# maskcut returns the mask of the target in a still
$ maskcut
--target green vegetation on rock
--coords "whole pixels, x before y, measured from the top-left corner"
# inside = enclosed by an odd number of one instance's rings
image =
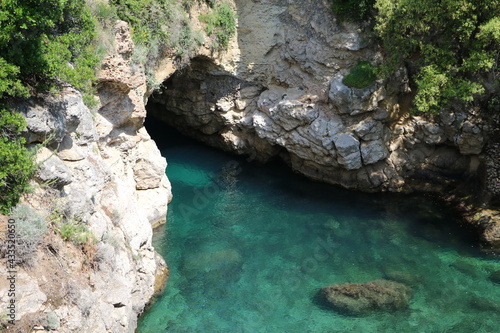
[[[416,112],[437,113],[452,102],[472,103],[478,97],[485,96],[488,92],[487,88],[498,87],[498,65],[500,50],[500,0],[494,0],[445,0],[437,2],[432,0],[332,0],[332,9],[340,20],[355,21],[374,19],[374,32],[379,39],[385,53],[385,62],[378,69],[380,76],[387,77],[405,63],[416,69],[413,80],[418,88],[414,103]]]
[[[361,89],[366,87],[373,83],[376,77],[374,68],[369,62],[365,61],[360,61],[357,65],[352,68],[348,74],[344,77],[343,82],[346,86],[348,86],[352,88],[356,88]]]
[[[378,11],[375,30],[382,42],[386,55],[386,62],[381,71],[388,76],[405,61],[417,66],[416,84],[418,88],[415,100],[416,111],[437,113],[445,106],[455,100],[463,102],[472,102],[477,95],[485,93],[485,83],[498,85],[496,74],[498,70],[498,57],[500,50],[500,1],[465,0],[461,1],[452,0],[440,1],[438,5],[434,0],[376,0],[375,7]]]
[[[35,170],[33,155],[25,146],[25,139],[20,134],[22,130],[26,127],[26,122],[22,115],[8,111],[4,109],[0,109],[0,212],[4,214],[8,214],[11,208],[17,204],[22,194],[26,192],[29,187],[28,182]]]
[[[138,47],[139,56],[136,56],[136,60],[144,65],[153,60],[161,53],[169,53],[172,49],[180,57],[187,57],[194,49],[200,45],[200,38],[195,38],[196,33],[191,26],[190,20],[186,10],[193,3],[190,1],[162,0],[110,0],[115,7],[119,18],[129,23],[131,27],[133,38]]]
[[[331,0],[332,9],[333,11],[341,21],[359,21],[368,19],[371,15],[373,10],[373,6],[376,0]]]
[[[229,41],[232,36],[236,30],[236,14],[227,2],[222,2],[214,5],[214,10],[212,13],[206,14],[200,16],[200,21],[206,23],[206,31],[208,35],[216,35],[216,45],[220,46],[223,49],[227,49]]]
[[[20,204],[12,209],[11,218],[15,220],[16,252],[16,258],[17,264],[21,264],[27,266],[31,266],[34,262],[38,245],[42,242],[44,236],[47,230],[47,225],[45,219],[33,209],[24,204]]]
[[[76,245],[93,245],[96,241],[95,237],[86,224],[83,223],[81,219],[77,216],[69,216],[62,211],[59,207],[55,206],[51,210],[51,216],[49,217],[50,221],[53,226],[55,231],[60,234],[61,238],[67,241],[71,241]]]
[[[62,82],[68,82],[84,93],[91,93],[94,76],[94,70],[99,60],[95,54],[95,21],[85,0],[40,0],[35,2],[18,0],[5,0],[0,3],[0,97],[17,96],[27,97],[31,93],[50,90],[60,87]]]
[[[63,223],[57,230],[60,234],[63,239],[72,241],[75,245],[82,245],[88,243],[95,243],[95,237],[90,231],[86,225],[82,224],[76,224],[68,222],[69,223]]]

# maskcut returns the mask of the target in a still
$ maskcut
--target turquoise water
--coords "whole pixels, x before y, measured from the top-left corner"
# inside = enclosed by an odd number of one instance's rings
[[[360,194],[313,182],[290,173],[282,165],[258,166],[175,136],[168,145],[158,142],[169,163],[167,174],[172,182],[174,198],[169,207],[168,224],[157,229],[154,236],[154,245],[167,261],[171,272],[166,289],[140,319],[138,333],[176,332],[289,332],[294,333],[375,332],[498,332],[500,320],[500,286],[488,280],[490,272],[500,269],[500,261],[482,257],[474,245],[476,240],[465,229],[457,229],[458,219],[431,198]],[[413,287],[414,296],[408,309],[394,313],[378,313],[362,317],[343,316],[325,307],[315,299],[318,288],[335,283],[368,281],[388,277],[402,279]]]

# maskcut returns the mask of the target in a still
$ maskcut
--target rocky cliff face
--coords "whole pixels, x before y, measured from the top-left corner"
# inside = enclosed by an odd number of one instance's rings
[[[134,332],[138,315],[153,295],[156,275],[166,275],[166,266],[160,256],[156,254],[151,244],[152,224],[166,219],[167,204],[171,197],[170,184],[165,174],[166,162],[143,126],[146,111],[144,107],[146,80],[143,71],[133,69],[129,59],[134,47],[127,25],[120,21],[116,27],[116,52],[105,59],[99,74],[98,111],[93,113],[83,104],[80,93],[69,87],[56,96],[46,96],[42,99],[33,99],[18,106],[18,110],[24,114],[28,123],[27,139],[30,144],[46,142],[46,146],[40,150],[37,159],[41,164],[36,176],[37,190],[26,198],[28,203],[51,220],[55,214],[64,219],[81,221],[91,230],[97,241],[93,250],[79,249],[52,235],[46,236],[45,248],[40,248],[34,268],[18,273],[18,284],[25,292],[17,291],[30,306],[18,306],[17,319],[46,317],[49,313],[59,321],[58,332]],[[0,286],[0,298],[7,300],[7,286],[3,280]]]
[[[391,78],[374,82],[363,90],[345,86],[342,79],[360,59],[378,64],[382,60],[378,48],[356,25],[338,23],[330,14],[329,1],[303,0],[250,1],[235,0],[234,4],[239,16],[238,31],[227,52],[213,53],[208,45],[201,48],[188,67],[178,70],[172,57],[159,58],[155,76],[165,84],[149,100],[148,113],[214,146],[263,161],[277,157],[282,158],[296,171],[314,179],[366,191],[438,190],[457,180],[483,178],[490,201],[499,202],[498,140],[492,140],[492,125],[482,119],[478,110],[453,105],[446,115],[431,120],[409,115],[408,108],[412,93],[406,67],[402,68]],[[120,21],[116,28],[116,51],[103,62],[99,76],[98,111],[93,113],[84,105],[78,92],[68,86],[60,95],[31,100],[18,106],[28,121],[27,140],[33,144],[49,140],[38,156],[41,166],[37,175],[37,184],[49,184],[25,198],[30,205],[49,216],[54,211],[86,223],[98,240],[91,266],[87,261],[89,255],[57,238],[48,237],[38,254],[39,265],[18,274],[18,284],[24,300],[17,318],[55,315],[59,321],[58,332],[134,332],[137,317],[154,292],[155,275],[166,272],[165,265],[151,247],[152,224],[165,218],[166,206],[171,197],[169,184],[164,172],[166,163],[142,124],[146,116],[145,99],[148,94],[144,71],[131,65],[130,57],[134,47],[127,25]],[[500,228],[494,213],[478,217],[489,243],[500,243]],[[0,281],[0,298],[6,301],[6,281]]]
[[[401,68],[395,76],[385,80],[376,81],[364,89],[351,88],[343,84],[343,78],[358,61],[365,60],[375,64],[380,62],[381,56],[376,45],[369,43],[369,37],[361,34],[358,26],[337,23],[326,2],[297,0],[293,1],[254,2],[236,1],[239,20],[238,35],[228,56],[218,59],[196,58],[187,70],[177,73],[165,83],[166,89],[153,98],[158,105],[152,108],[154,116],[164,120],[189,133],[224,149],[265,159],[278,155],[288,161],[293,169],[312,178],[352,188],[371,191],[409,191],[423,183],[441,184],[443,176],[450,178],[476,172],[477,158],[484,145],[484,126],[477,121],[473,110],[454,110],[444,119],[428,121],[424,118],[408,116],[407,101],[412,95],[406,68]]]
[[[149,107],[151,115],[172,125],[184,132],[214,146],[261,160],[279,157],[286,161],[294,170],[310,178],[365,191],[384,191],[409,192],[414,190],[441,191],[458,180],[477,179],[484,168],[488,169],[484,184],[497,184],[496,157],[484,149],[492,125],[482,117],[477,109],[456,105],[441,116],[432,119],[409,115],[409,106],[413,95],[407,68],[402,68],[390,78],[376,81],[363,89],[350,88],[343,83],[343,78],[358,61],[365,60],[375,65],[380,63],[382,57],[377,45],[355,25],[337,22],[331,14],[328,1],[295,0],[287,1],[235,1],[235,6],[239,18],[237,35],[226,54],[215,57],[200,53],[187,69],[177,72],[165,81],[163,89],[152,96]],[[498,193],[490,189],[490,194],[498,198]]]

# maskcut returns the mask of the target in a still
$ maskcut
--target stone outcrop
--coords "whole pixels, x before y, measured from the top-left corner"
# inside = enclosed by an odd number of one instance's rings
[[[189,68],[175,74],[164,83],[165,89],[153,95],[150,108],[152,115],[214,146],[241,154],[247,154],[260,160],[280,156],[296,171],[314,179],[366,191],[411,191],[417,189],[436,190],[453,178],[474,174],[477,170],[476,160],[484,145],[487,126],[478,121],[474,110],[453,109],[442,119],[428,119],[409,115],[408,104],[411,94],[407,70],[402,67],[392,78],[375,81],[364,89],[350,88],[343,83],[343,78],[358,61],[365,60],[375,65],[381,62],[381,55],[376,45],[354,25],[337,22],[324,2],[305,0],[262,2],[235,1],[239,17],[238,35],[225,56],[216,58],[201,55],[193,60]],[[267,18],[261,25],[257,24],[260,14]]]
[[[156,273],[167,276],[163,259],[155,253],[151,243],[152,225],[166,219],[167,204],[171,197],[170,184],[165,174],[166,162],[143,126],[146,111],[144,105],[146,78],[142,71],[132,69],[130,58],[134,46],[126,22],[118,22],[116,26],[116,52],[104,60],[99,76],[97,112],[93,112],[85,106],[79,92],[67,86],[61,93],[18,105],[18,109],[28,121],[27,142],[33,145],[44,141],[46,146],[38,151],[37,159],[41,164],[35,178],[39,184],[45,184],[25,199],[50,221],[54,213],[87,225],[97,240],[93,256],[94,269],[87,271],[77,264],[82,253],[66,253],[70,247],[50,239],[52,252],[42,249],[46,256],[56,255],[62,267],[55,267],[59,279],[51,282],[60,289],[71,284],[71,290],[56,302],[48,287],[48,277],[38,266],[19,275],[20,289],[27,282],[29,292],[19,291],[29,306],[20,306],[17,318],[39,311],[42,317],[54,312],[60,322],[59,332],[134,332],[138,315],[142,311],[160,282],[155,280]],[[4,298],[6,290],[1,284],[0,297]],[[74,266],[65,264],[68,258],[73,258]],[[64,273],[65,269],[71,270],[72,276]]]
[[[483,179],[483,184],[498,202],[498,150],[490,141],[492,125],[476,108],[459,104],[451,106],[439,116],[417,116],[409,113],[414,92],[411,87],[407,68],[402,67],[391,77],[373,82],[362,90],[345,86],[343,79],[358,61],[368,61],[373,65],[379,64],[383,58],[377,44],[356,25],[337,22],[326,2],[307,0],[273,1],[251,1],[235,0],[238,15],[238,32],[226,53],[212,56],[201,50],[188,67],[166,78],[162,88],[150,98],[149,111],[152,116],[174,126],[182,132],[216,147],[263,161],[277,157],[287,162],[293,170],[313,179],[369,192],[386,191],[399,192],[424,191],[445,192],[459,183],[472,179]],[[495,240],[500,227],[494,224]]]
[[[353,283],[335,284],[327,287],[321,288],[320,295],[328,304],[336,310],[342,313],[355,316],[369,314],[373,312],[380,311],[391,312],[406,309],[412,296],[412,292],[410,288],[400,283],[387,280],[377,280],[364,283]]]

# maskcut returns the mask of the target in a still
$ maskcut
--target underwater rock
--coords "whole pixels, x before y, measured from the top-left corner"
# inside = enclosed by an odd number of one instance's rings
[[[405,285],[400,283],[386,280],[376,280],[364,283],[354,283],[334,284],[330,286],[321,288],[320,294],[327,302],[332,307],[340,312],[350,315],[365,315],[375,311],[383,311],[390,312],[400,310],[407,308],[412,295],[411,289]]]
[[[493,272],[492,272],[489,277],[490,280],[495,283],[500,284],[500,270],[498,270]]]
[[[475,297],[470,300],[469,305],[472,308],[482,311],[489,311],[500,312],[500,305],[498,304],[494,301],[486,298],[480,297]]]
[[[385,279],[390,280],[405,284],[406,285],[414,287],[422,283],[423,279],[422,275],[417,274],[413,274],[405,271],[395,270],[389,270],[385,271]]]
[[[465,274],[473,277],[477,277],[479,276],[478,272],[478,268],[474,265],[465,261],[461,260],[458,260],[453,263],[450,266]]]
[[[227,249],[218,251],[205,253],[198,253],[191,255],[187,256],[184,261],[184,266],[187,270],[208,272],[210,271],[224,269],[228,267],[236,266],[241,265],[242,261],[241,255],[237,250],[231,249]]]

